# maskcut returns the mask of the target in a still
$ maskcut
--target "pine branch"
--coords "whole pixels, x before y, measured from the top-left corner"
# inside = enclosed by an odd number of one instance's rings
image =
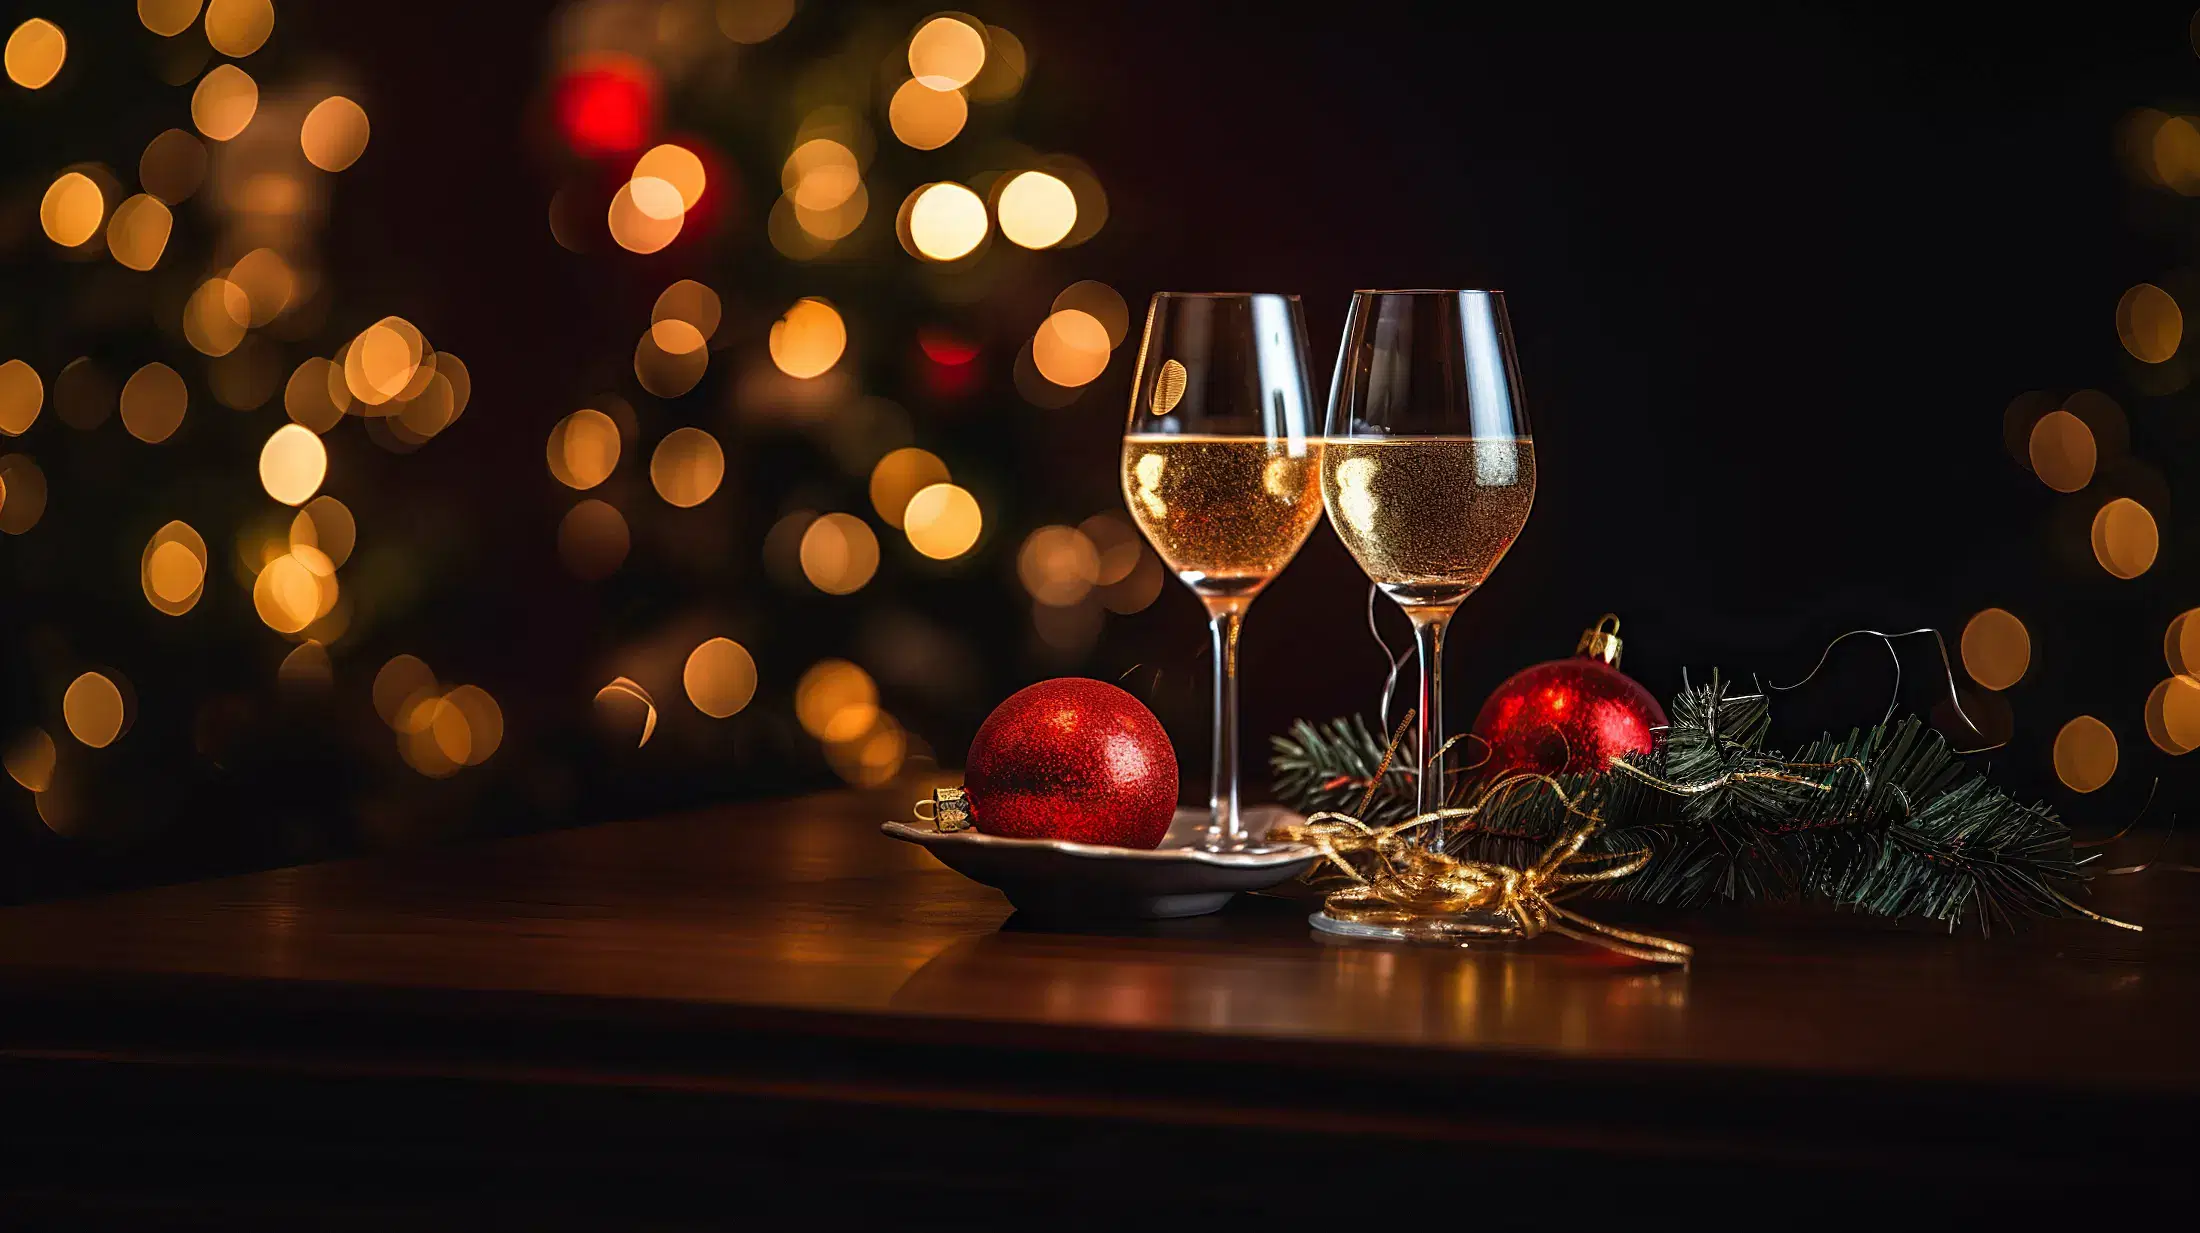
[[[1819,738],[1791,757],[1764,749],[1772,714],[1762,693],[1736,694],[1715,674],[1708,685],[1685,687],[1668,708],[1671,723],[1655,751],[1630,761],[1651,779],[1615,771],[1560,779],[1576,807],[1606,819],[1589,851],[1651,850],[1651,861],[1633,877],[1595,888],[1600,896],[1679,907],[1726,899],[1752,902],[1809,899],[1884,917],[1927,917],[1955,926],[1974,918],[1985,933],[2025,917],[2074,915],[2071,901],[2088,883],[2067,828],[2044,804],[2025,804],[1987,782],[1916,718]],[[1302,721],[1272,743],[1278,793],[1298,809],[1357,811],[1375,786],[1363,819],[1378,824],[1412,816],[1416,793],[1410,759],[1401,758],[1375,783],[1386,740],[1355,715],[1320,726]],[[1511,789],[1455,832],[1454,850],[1473,858],[1518,866],[1533,860],[1564,826],[1570,813],[1556,794],[1531,783]],[[1477,798],[1482,784],[1459,784],[1453,799]]]

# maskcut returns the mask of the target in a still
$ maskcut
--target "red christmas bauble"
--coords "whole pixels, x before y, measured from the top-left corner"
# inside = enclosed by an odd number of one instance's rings
[[[1146,849],[1157,847],[1173,819],[1179,783],[1175,752],[1157,718],[1135,697],[1114,685],[1083,678],[1058,678],[1024,688],[997,706],[976,733],[968,753],[965,785],[974,824],[981,832],[1010,838],[1051,839]]]
[[[1600,772],[1616,757],[1649,752],[1668,719],[1653,694],[1618,669],[1618,618],[1609,616],[1585,634],[1575,657],[1535,665],[1508,678],[1484,701],[1471,732],[1486,745],[1487,757],[1476,773],[1492,778],[1517,771],[1551,774]]]

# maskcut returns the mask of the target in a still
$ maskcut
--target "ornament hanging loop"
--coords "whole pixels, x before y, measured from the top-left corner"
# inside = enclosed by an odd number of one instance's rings
[[[1600,660],[1615,667],[1620,659],[1622,643],[1618,635],[1620,620],[1616,614],[1608,612],[1601,616],[1594,625],[1583,633],[1576,647],[1576,653]]]

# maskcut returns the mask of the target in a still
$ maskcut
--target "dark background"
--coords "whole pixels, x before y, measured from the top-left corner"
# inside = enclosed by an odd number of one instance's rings
[[[1724,13],[1564,8],[1490,14],[1380,0],[1307,11],[1134,2],[1003,5],[977,15],[1015,30],[1032,55],[1019,121],[1032,145],[1082,156],[1109,191],[1110,223],[1049,285],[1098,277],[1139,307],[1157,289],[1285,290],[1305,296],[1319,388],[1353,287],[1490,285],[1510,292],[1543,481],[1525,537],[1455,626],[1448,663],[1453,727],[1510,671],[1570,651],[1580,630],[1607,609],[1623,617],[1627,669],[1662,697],[1690,670],[1795,680],[1840,631],[1935,626],[1954,636],[1978,608],[2010,608],[2032,631],[2032,670],[2005,696],[1966,698],[2009,742],[1992,771],[2019,792],[2047,796],[2081,829],[2113,830],[2137,813],[2157,775],[2172,805],[2194,773],[2149,744],[2140,720],[2168,620],[2196,602],[2192,519],[2176,501],[2200,417],[2191,394],[2140,395],[2113,326],[2117,296],[2140,280],[2174,285],[2195,231],[2182,199],[2135,181],[2116,154],[2119,118],[2200,95],[2187,11],[2164,6],[1856,12],[1828,5]],[[278,36],[344,63],[374,121],[374,146],[334,193],[324,249],[352,299],[403,312],[470,363],[477,399],[462,426],[413,457],[336,464],[330,484],[410,492],[416,525],[457,524],[434,620],[369,644],[337,678],[354,708],[381,659],[405,649],[491,688],[512,721],[502,775],[434,806],[474,820],[443,830],[369,824],[417,804],[400,764],[348,771],[310,807],[269,808],[261,785],[293,783],[305,746],[271,741],[254,767],[189,796],[159,836],[92,852],[52,840],[16,792],[18,895],[593,818],[834,782],[813,751],[788,755],[787,693],[806,664],[856,644],[858,622],[768,589],[755,563],[763,531],[800,488],[772,482],[777,446],[734,447],[726,497],[666,534],[708,536],[727,563],[712,577],[649,569],[643,549],[617,582],[592,588],[564,576],[554,555],[555,520],[572,499],[543,475],[543,434],[592,391],[618,384],[637,317],[666,281],[689,274],[726,289],[777,279],[734,244],[635,261],[565,253],[541,221],[560,169],[542,130],[550,7],[402,2],[371,7],[278,5]],[[1013,549],[1030,527],[1117,507],[1115,458],[1132,350],[1068,409],[1044,412],[1017,401],[1001,361],[984,397],[936,429],[971,465],[990,522],[970,586],[877,581],[977,655],[968,687],[948,697],[885,700],[952,767],[991,703],[1017,685],[1066,671],[1125,681],[1149,696],[1185,752],[1187,800],[1203,792],[1205,640],[1196,603],[1172,583],[1144,613],[1110,619],[1097,651],[1068,666],[1033,657]],[[1244,642],[1247,750],[1292,720],[1372,707],[1385,662],[1365,630],[1365,581],[1325,526],[1252,612]],[[759,656],[763,689],[726,742],[618,751],[587,733],[585,703],[620,632],[693,602],[724,610]],[[2058,498],[2004,448],[2003,409],[2021,393],[2105,389],[2129,415],[2131,450],[2084,493]],[[1826,677],[1786,706],[1785,736],[1876,719],[1891,686],[1883,651],[1851,642]],[[2083,547],[2084,521],[2111,492],[2142,494],[2163,528],[2160,560],[2139,580],[2112,580]],[[2109,788],[2081,799],[2055,783],[2049,742],[2079,712],[2100,715],[2118,735],[2124,761]],[[792,55],[878,13],[915,22],[921,9],[811,3],[768,49]],[[1929,642],[1907,647],[1906,704],[1928,710],[1946,694]],[[17,610],[12,630],[66,617]]]

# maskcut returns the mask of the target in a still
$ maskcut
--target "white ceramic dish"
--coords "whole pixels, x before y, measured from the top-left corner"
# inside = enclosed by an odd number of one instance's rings
[[[928,824],[886,823],[882,829],[890,837],[923,846],[944,864],[974,881],[1001,890],[1018,910],[1042,917],[1159,919],[1203,915],[1220,909],[1234,894],[1277,886],[1302,874],[1316,859],[1313,849],[1301,844],[1278,844],[1257,852],[1213,853],[1192,846],[1207,819],[1206,810],[1180,809],[1159,847],[1147,850],[1059,841],[1001,838],[971,829],[940,834]],[[1297,817],[1277,806],[1248,808],[1243,815],[1248,832],[1259,838],[1279,820]]]

